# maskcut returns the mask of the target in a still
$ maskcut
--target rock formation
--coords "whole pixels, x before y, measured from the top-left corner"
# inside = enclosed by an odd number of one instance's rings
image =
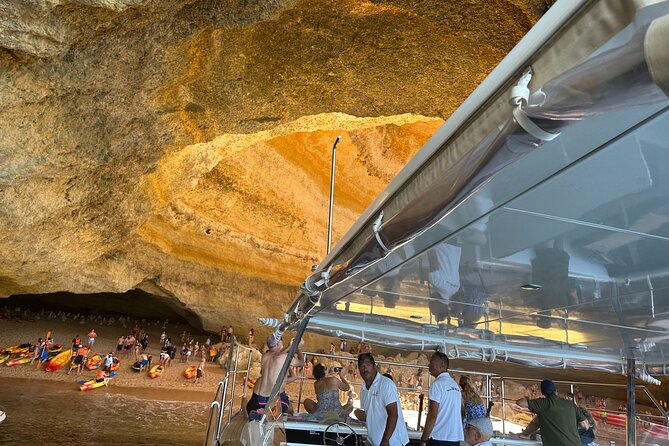
[[[548,4],[538,0],[252,0],[0,0],[0,296],[67,291],[77,293],[120,292],[138,288],[198,314],[204,328],[216,331],[222,322],[249,326],[259,316],[280,316],[312,266],[325,255],[331,145],[338,134],[344,136],[338,150],[334,229],[335,242],[400,169],[544,12]]]

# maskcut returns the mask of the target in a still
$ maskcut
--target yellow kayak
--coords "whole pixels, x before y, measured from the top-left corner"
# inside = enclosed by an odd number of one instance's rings
[[[33,356],[28,354],[27,356],[21,356],[17,358],[7,361],[6,365],[9,367],[13,367],[14,366],[31,362]]]
[[[48,362],[44,371],[51,372],[58,370],[68,363],[72,357],[73,353],[71,348],[60,353],[53,358]]]
[[[81,385],[80,388],[81,391],[86,391],[94,389],[102,386],[106,386],[104,381],[100,382],[96,382],[95,378],[92,380],[88,381]]]

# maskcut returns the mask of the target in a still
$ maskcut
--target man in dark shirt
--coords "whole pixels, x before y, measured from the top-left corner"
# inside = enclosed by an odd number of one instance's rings
[[[543,446],[581,446],[577,426],[580,425],[587,429],[587,422],[583,416],[577,412],[576,407],[571,401],[558,397],[555,385],[551,380],[546,379],[541,382],[541,392],[545,398],[530,399],[524,398],[517,400],[516,404],[537,414],[538,426],[541,430],[542,442]],[[537,423],[532,422],[520,435],[529,435],[537,429]]]

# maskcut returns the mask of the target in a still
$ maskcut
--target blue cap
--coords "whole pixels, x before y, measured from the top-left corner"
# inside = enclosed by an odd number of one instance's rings
[[[548,379],[544,379],[541,383],[541,393],[546,396],[556,392],[556,387],[553,381]]]

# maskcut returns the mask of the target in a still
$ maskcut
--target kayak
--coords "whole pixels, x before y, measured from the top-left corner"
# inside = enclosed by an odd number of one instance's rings
[[[0,364],[4,363],[7,359],[8,360],[11,355],[12,354],[0,354]]]
[[[48,347],[49,356],[53,356],[59,354],[62,350],[62,344],[55,344],[55,345],[49,348]]]
[[[192,365],[186,369],[184,370],[183,375],[186,379],[192,379],[196,377],[196,366]]]
[[[34,350],[34,346],[33,345],[28,343],[25,343],[18,346],[12,348],[12,354],[16,354],[25,353]]]
[[[120,365],[120,361],[118,358],[114,357],[113,360],[111,367],[110,366],[110,371],[117,371]]]
[[[16,345],[14,346],[6,347],[1,350],[2,354],[12,354],[14,349],[18,348],[20,346]]]
[[[94,389],[100,387],[105,386],[105,381],[100,382],[96,382],[96,381],[97,380],[93,379],[91,380],[86,382],[80,386],[80,390],[82,391],[86,391]]]
[[[156,378],[161,376],[162,375],[164,371],[164,367],[161,365],[157,365],[153,367],[152,367],[149,372],[149,376],[152,378]]]
[[[22,356],[18,358],[11,360],[7,361],[6,365],[9,367],[13,367],[14,366],[31,362],[32,358],[32,354],[27,356]]]
[[[141,362],[137,361],[131,365],[132,370],[139,372],[140,370],[140,363]]]
[[[50,360],[47,364],[45,370],[47,372],[51,372],[59,370],[61,368],[71,360],[73,353],[71,349],[62,352],[57,355]]]
[[[255,386],[256,380],[252,378],[249,377],[247,380],[247,386],[249,389],[253,389]]]
[[[85,365],[86,369],[91,370],[97,369],[101,364],[102,362],[102,358],[99,354],[95,354],[86,361]]]

